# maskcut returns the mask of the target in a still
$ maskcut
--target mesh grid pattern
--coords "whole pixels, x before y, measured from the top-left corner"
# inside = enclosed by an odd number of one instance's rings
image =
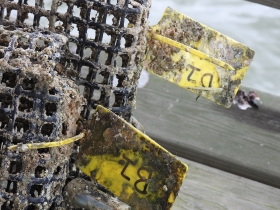
[[[147,28],[147,19],[150,6],[150,0],[76,0],[66,1],[23,0],[14,1],[2,0],[0,4],[1,27],[0,32],[0,122],[0,162],[1,166],[0,175],[0,203],[1,209],[54,209],[61,206],[61,192],[66,180],[76,177],[78,173],[73,164],[75,153],[79,146],[75,145],[73,150],[71,145],[57,148],[34,150],[23,153],[7,151],[7,147],[14,144],[51,141],[76,134],[77,122],[79,114],[84,119],[89,119],[96,106],[100,104],[110,109],[127,120],[131,118],[131,113],[135,106],[137,84],[142,67],[141,65],[146,44],[145,35]]]
[[[22,153],[7,150],[7,147],[13,144],[53,141],[60,137],[72,136],[76,134],[76,122],[82,109],[83,100],[78,91],[78,87],[68,79],[60,76],[54,70],[60,58],[60,47],[66,44],[67,38],[61,35],[46,34],[38,32],[25,32],[21,30],[7,30],[0,26],[1,37],[0,44],[5,46],[0,49],[1,58],[0,63],[1,72],[0,77],[0,159],[1,166],[0,174],[0,191],[3,197],[6,201],[2,203],[1,209],[33,209],[40,208],[44,209],[53,208],[61,203],[62,198],[61,193],[69,170],[68,168],[72,147],[71,145],[57,148],[33,150]],[[78,106],[69,106],[73,103]]]
[[[0,13],[4,21],[4,25],[12,24],[11,11],[16,10],[17,14],[15,22],[17,27],[26,27],[31,24],[34,28],[43,28],[56,33],[65,33],[69,38],[68,46],[66,46],[61,63],[64,69],[68,74],[80,87],[80,91],[88,101],[87,107],[82,114],[84,118],[88,119],[90,115],[90,111],[94,109],[97,104],[101,104],[128,120],[130,119],[131,112],[135,107],[135,99],[137,84],[141,70],[141,58],[143,57],[145,42],[145,35],[147,27],[147,19],[150,2],[145,0],[130,1],[126,0],[113,1],[109,0],[105,1],[52,1],[51,5],[48,10],[44,8],[45,3],[41,0],[36,0],[34,5],[28,5],[26,1],[19,0],[19,2],[3,1]],[[114,77],[118,82],[114,87],[113,83]]]
[[[87,2],[81,3],[76,1],[73,6],[80,9],[80,17],[71,16],[71,28],[77,28],[79,32],[78,37],[73,37],[70,30],[69,50],[77,54],[78,57],[71,59],[72,63],[77,74],[75,77],[79,84],[84,96],[88,101],[88,106],[82,115],[86,120],[89,116],[91,108],[95,108],[97,104],[101,104],[106,107],[110,107],[113,111],[128,120],[135,103],[135,93],[141,69],[140,61],[143,51],[137,47],[144,44],[144,30],[141,31],[140,25],[144,25],[143,20],[146,20],[147,16],[146,11],[142,5],[135,1],[131,1],[129,5],[127,1],[120,2],[116,5],[110,4],[110,0],[106,3],[100,2]],[[113,79],[115,76],[118,80],[117,84],[113,87]],[[131,7],[133,3],[136,7]],[[65,62],[63,66],[67,66]],[[73,8],[69,7],[70,11]]]

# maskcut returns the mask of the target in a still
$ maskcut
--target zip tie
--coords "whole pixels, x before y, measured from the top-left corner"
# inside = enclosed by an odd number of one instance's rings
[[[62,146],[68,144],[72,143],[73,142],[81,139],[85,137],[85,133],[80,133],[80,134],[73,137],[67,138],[63,140],[51,142],[36,143],[22,144],[13,145],[9,147],[8,146],[8,150],[17,150],[21,152],[25,152],[29,149],[37,149],[46,148]]]
[[[189,89],[199,90],[208,91],[212,91],[219,92],[223,91],[223,88],[219,88],[205,87],[196,87],[186,86],[188,87],[184,87],[182,88]]]
[[[161,35],[156,34],[152,31],[153,32],[148,32],[148,34],[147,36],[155,39],[159,41],[160,42],[167,44],[190,53],[208,61],[214,64],[229,70],[234,70],[234,68],[230,65],[224,62],[213,57],[195,49],[189,46],[187,46],[183,44]]]

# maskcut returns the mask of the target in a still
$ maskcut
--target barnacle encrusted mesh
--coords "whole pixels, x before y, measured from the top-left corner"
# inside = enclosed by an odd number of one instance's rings
[[[49,149],[43,149],[28,151],[24,153],[8,151],[7,147],[14,144],[54,141],[63,138],[72,136],[76,134],[78,118],[88,119],[96,106],[100,103],[129,121],[131,112],[135,107],[135,100],[137,85],[141,70],[141,65],[146,44],[145,36],[147,28],[147,19],[150,6],[150,0],[95,0],[90,1],[82,0],[54,1],[34,0],[15,1],[1,0],[0,5],[0,66],[0,203],[1,209],[54,209],[61,206],[61,192],[67,178],[75,176],[75,169],[72,165],[73,150],[72,145]]]
[[[2,57],[0,60],[0,124],[1,128],[0,132],[0,158],[1,162],[0,177],[0,191],[2,198],[2,209],[29,209],[37,206],[46,209],[61,202],[61,191],[67,177],[69,161],[70,156],[72,152],[72,145],[57,148],[47,149],[32,150],[22,153],[7,150],[7,146],[24,143],[53,141],[59,138],[70,137],[76,134],[77,120],[82,109],[82,106],[85,101],[79,93],[78,87],[72,81],[57,74],[54,69],[60,57],[60,47],[67,42],[66,36],[55,34],[46,34],[38,32],[25,32],[21,30],[5,30],[2,25],[0,28],[1,38],[0,42],[3,47],[0,50]]]
[[[69,77],[76,81],[80,86],[80,90],[88,102],[87,106],[82,116],[88,118],[91,111],[98,103],[110,108],[115,112],[127,119],[129,119],[131,112],[135,105],[135,94],[137,83],[141,70],[141,61],[145,48],[145,36],[147,28],[147,18],[150,5],[150,0],[123,0],[75,1],[71,0],[67,1],[60,1],[54,0],[51,2],[41,0],[37,0],[30,5],[27,0],[15,2],[2,0],[0,3],[1,7],[0,13],[2,17],[2,25],[14,25],[17,27],[23,27],[32,26],[35,28],[44,28],[51,32],[64,33],[69,37],[69,41],[64,51],[63,59],[60,61],[63,67],[62,71],[67,72]],[[113,83],[113,77],[116,77],[118,82],[114,87]]]
[[[88,100],[88,104],[82,115],[86,119],[88,118],[91,110],[99,104],[109,108],[127,120],[130,119],[131,112],[135,106],[135,99],[138,81],[142,67],[142,59],[146,44],[145,35],[147,27],[147,20],[148,10],[150,3],[144,0],[135,1],[119,0],[116,5],[111,4],[109,0],[105,3],[98,1],[78,1],[68,7],[68,11],[76,7],[80,10],[79,17],[70,15],[71,25],[64,24],[65,20],[62,19],[63,23],[62,29],[66,28],[67,34],[71,28],[78,29],[78,34],[75,38],[75,30],[70,31],[70,35],[68,48],[71,53],[65,55],[61,62],[67,71],[70,69],[75,71],[69,73],[72,79],[76,80],[84,97]],[[116,85],[112,82],[116,78]]]
[[[146,44],[145,36],[147,28],[147,20],[150,4],[150,0],[107,0],[91,1],[81,0],[75,1],[71,0],[67,1],[63,1],[53,0],[52,2],[40,0],[36,0],[29,4],[27,0],[18,0],[18,2],[3,0],[0,3],[0,14],[2,18],[2,24],[8,26],[36,28],[66,35],[69,39],[67,44],[64,48],[62,55],[61,64],[57,69],[65,74],[79,85],[81,94],[87,99],[88,103],[82,115],[84,118],[88,118],[91,110],[97,106],[97,104],[101,104],[128,120],[135,105],[135,95],[138,81],[142,67],[141,63]],[[117,83],[112,84],[115,76]]]

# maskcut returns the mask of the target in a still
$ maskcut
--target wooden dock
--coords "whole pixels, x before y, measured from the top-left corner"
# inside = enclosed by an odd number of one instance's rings
[[[231,210],[271,210],[280,209],[280,201],[279,197],[280,193],[280,189],[272,187],[238,176],[191,161],[182,158],[180,159],[189,166],[189,172],[182,186],[178,197],[172,209],[175,210],[196,210],[200,209],[209,210],[222,210],[226,209]]]
[[[138,89],[137,100],[137,110],[133,113],[144,127],[146,132],[149,136],[174,154],[180,157],[189,166],[189,170],[173,209],[273,209],[280,209],[280,98],[263,92],[257,91],[263,103],[258,109],[241,110],[236,106],[227,109],[203,98],[196,99],[196,95],[161,79],[151,74],[149,82],[143,89]]]

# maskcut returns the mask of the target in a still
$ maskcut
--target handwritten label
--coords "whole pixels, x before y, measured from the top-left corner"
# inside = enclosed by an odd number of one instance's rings
[[[147,136],[104,107],[98,106],[96,113],[94,113],[91,121],[92,135],[84,141],[75,163],[84,173],[119,197],[123,201],[130,205],[132,209],[136,210],[149,209],[169,209],[172,205],[181,185],[187,170],[187,166]]]
[[[201,77],[200,81],[203,88],[204,87],[212,87],[213,75],[212,73],[204,73]],[[201,72],[201,69],[195,67],[189,64],[188,63],[188,67],[190,67],[190,73],[188,75],[187,80],[192,83],[195,84],[196,84],[197,80],[194,79],[192,79],[192,77],[196,70],[196,72]],[[207,86],[203,83],[205,82],[205,78],[206,78],[209,77],[209,81]],[[195,75],[195,77],[196,79],[199,78],[199,75]]]
[[[147,190],[148,185],[147,182],[151,177],[152,175],[152,171],[145,167],[141,167],[137,169],[137,174],[139,178],[139,179],[134,182],[134,186],[136,191],[139,193],[143,194],[147,194],[148,193]],[[126,169],[128,168],[129,164],[136,165],[134,162],[124,155],[123,154],[123,158],[127,161],[123,169],[122,168],[121,174],[126,180],[130,181],[130,177],[129,177],[126,175],[125,174]],[[140,183],[143,182],[145,183],[143,188],[142,190],[138,188],[138,184]],[[148,178],[145,178],[147,177],[141,175],[141,171],[144,172],[148,173]]]

